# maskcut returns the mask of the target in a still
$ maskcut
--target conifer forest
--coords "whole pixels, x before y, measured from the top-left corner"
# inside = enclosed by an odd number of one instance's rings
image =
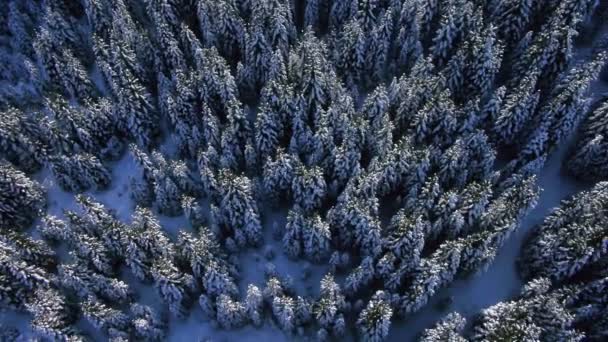
[[[608,0],[0,0],[0,341],[372,341],[473,342],[526,341],[608,341]]]

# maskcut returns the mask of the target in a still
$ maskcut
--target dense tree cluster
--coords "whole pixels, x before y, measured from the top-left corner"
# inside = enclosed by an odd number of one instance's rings
[[[484,310],[472,323],[472,329],[464,332],[465,320],[456,313],[449,314],[442,322],[424,332],[423,341],[458,340],[487,341],[505,340],[566,341],[601,341],[607,338],[606,326],[607,300],[606,294],[608,263],[605,208],[608,183],[600,182],[589,191],[580,193],[569,200],[563,201],[560,207],[554,210],[532,234],[522,248],[520,256],[520,273],[525,283],[519,296],[512,300],[499,303]]]
[[[522,271],[527,278],[542,277],[547,277],[558,283],[566,280],[578,273],[584,268],[593,264],[608,256],[606,235],[608,226],[608,218],[605,211],[608,206],[608,183],[600,182],[589,191],[585,191],[578,194],[571,199],[562,202],[561,206],[548,216],[542,224],[536,229],[526,245],[522,248],[521,263]]]
[[[608,132],[608,101],[604,101],[595,108],[584,121],[580,130],[575,148],[566,164],[569,171],[574,175],[579,178],[587,180],[608,180],[608,159],[607,150],[604,139]]]
[[[33,220],[46,208],[46,195],[44,190],[39,183],[29,178],[22,172],[18,170],[12,165],[4,161],[0,161],[0,228],[2,232],[22,229],[32,224]]]
[[[583,129],[567,168],[574,174],[585,179],[604,179],[608,169],[603,137],[608,114],[605,103],[585,117],[590,107],[589,88],[607,62],[606,52],[600,51],[587,60],[574,61],[574,41],[598,4],[592,0],[537,1],[521,0],[258,0],[7,0],[0,23],[0,300],[9,307],[29,313],[33,332],[43,338],[61,340],[87,339],[75,324],[82,320],[111,340],[163,340],[170,319],[186,318],[197,302],[205,318],[224,330],[272,323],[287,334],[331,340],[355,331],[365,342],[386,340],[392,321],[420,312],[440,289],[486,268],[540,197],[536,176],[550,154],[571,137],[581,122]],[[588,323],[605,317],[603,279],[606,268],[605,183],[601,184],[566,203],[540,226],[522,254],[523,275],[530,282],[519,297],[484,310],[469,336],[474,340],[573,340],[606,336]],[[265,284],[240,284],[239,255],[264,244],[267,207],[286,213],[286,224],[273,231],[288,258],[329,265],[316,297],[305,296],[294,289],[293,280],[267,266]],[[94,197],[112,187],[113,174],[129,172],[127,204],[134,207],[130,220],[124,221]],[[463,341],[465,319],[454,313],[423,334],[423,341]],[[45,216],[46,194],[39,180],[73,194],[76,208]],[[160,309],[139,304],[134,284],[152,284],[162,304]],[[169,235],[158,216],[185,216],[190,226]],[[115,165],[134,165],[134,169],[122,170]]]

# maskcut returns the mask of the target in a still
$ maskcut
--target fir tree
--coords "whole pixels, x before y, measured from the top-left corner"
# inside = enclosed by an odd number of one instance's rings
[[[141,280],[151,279],[152,274],[151,271],[153,264],[156,259],[163,260],[170,259],[174,253],[172,245],[169,240],[164,234],[158,221],[153,215],[149,209],[137,207],[133,216],[132,228],[129,232],[126,239],[126,244],[125,261],[135,276]]]
[[[518,42],[526,31],[528,26],[533,19],[534,11],[534,6],[532,0],[517,1],[519,0],[510,0],[508,1],[504,1],[496,2],[496,7],[490,9],[490,15],[492,22],[497,23],[498,25],[499,32],[507,42]]]
[[[150,307],[136,303],[131,305],[130,312],[132,319],[131,323],[133,327],[133,333],[136,338],[157,341],[162,340],[165,336],[166,323],[164,318],[156,312]]]
[[[387,338],[393,313],[392,309],[387,301],[387,295],[381,291],[377,291],[374,295],[366,307],[361,313],[357,321],[357,326],[359,334],[363,341],[382,341]]]
[[[396,43],[398,51],[397,60],[399,68],[399,71],[406,71],[414,65],[422,54],[421,33],[420,23],[418,13],[418,1],[409,0],[403,3],[398,25],[399,29],[398,38],[396,39]]]
[[[605,159],[606,160],[604,145],[606,121],[608,110],[607,104],[601,104],[586,118],[581,128],[580,137],[575,148],[566,164],[570,172],[578,177],[585,179],[606,179],[607,171]]]
[[[341,291],[340,287],[335,281],[333,275],[327,274],[321,279],[320,286],[320,297],[313,306],[313,317],[319,326],[326,331],[332,332],[335,337],[340,337],[343,332],[340,327],[343,323],[344,318],[343,317],[348,305]]]
[[[0,300],[7,306],[12,308],[21,309],[31,303],[31,296],[34,291],[41,290],[49,288],[52,280],[52,275],[42,268],[30,262],[25,261],[14,247],[2,243],[0,246],[0,258],[2,262],[0,269],[2,273],[1,281],[3,286],[0,292]]]
[[[246,297],[244,302],[246,315],[250,322],[255,326],[259,326],[262,324],[263,314],[263,301],[262,294],[258,287],[252,284],[249,284],[247,290]]]
[[[521,265],[525,274],[530,278],[534,276],[550,277],[558,282],[572,276],[588,264],[593,263],[605,255],[605,242],[601,238],[606,219],[602,212],[606,204],[606,183],[600,182],[590,192],[582,192],[571,199],[563,202],[560,208],[554,211],[534,233],[522,253],[522,260]],[[587,213],[597,213],[592,216]]]
[[[503,49],[497,38],[497,30],[492,24],[485,29],[485,34],[480,36],[475,37],[471,53],[472,59],[467,69],[468,73],[466,77],[469,84],[469,88],[483,97],[487,95],[490,91],[496,76],[501,66]]]
[[[34,172],[40,169],[43,164],[43,159],[46,153],[45,149],[41,146],[34,143],[36,136],[32,136],[24,129],[26,127],[26,116],[15,108],[10,107],[0,112],[0,150],[4,158],[21,170],[28,173]],[[42,136],[40,141],[44,141]],[[42,125],[37,124],[38,128]]]
[[[72,192],[81,192],[91,188],[102,189],[106,188],[111,183],[111,175],[108,169],[94,156],[87,154],[80,154],[70,157],[62,156],[52,159],[51,169],[56,178],[59,185],[66,190]]]
[[[393,33],[393,15],[392,8],[389,7],[384,13],[379,24],[374,29],[371,35],[367,53],[366,56],[366,62],[367,70],[372,73],[371,80],[376,81],[383,80],[388,66],[389,56],[391,49],[391,40]]]
[[[292,333],[295,327],[295,305],[294,301],[291,297],[287,296],[274,296],[272,303],[272,312],[279,326],[282,330],[288,334]]]
[[[462,316],[455,312],[449,314],[443,319],[430,329],[426,329],[420,339],[421,342],[435,342],[444,341],[461,342],[468,341],[461,334],[467,321]]]
[[[79,262],[71,264],[64,264],[59,267],[59,280],[63,287],[69,288],[75,291],[79,297],[85,299],[91,296],[99,297],[111,302],[118,303],[123,303],[128,302],[132,299],[133,294],[128,285],[122,281],[114,278],[107,277],[92,270],[85,264]]]
[[[498,142],[502,144],[512,144],[533,114],[539,99],[539,94],[534,91],[538,74],[539,73],[533,72],[524,78],[516,90],[507,96],[501,110],[494,123],[493,130]]]
[[[374,279],[375,273],[373,261],[374,261],[372,257],[367,257],[362,260],[360,265],[353,270],[347,277],[345,283],[345,290],[347,294],[353,296],[367,289]]]
[[[339,28],[348,21],[355,16],[358,8],[358,1],[348,0],[339,0],[335,1],[332,1],[330,10],[329,15],[329,24],[330,28]]]
[[[228,296],[223,294],[218,297],[216,305],[217,309],[217,320],[221,327],[227,329],[233,329],[238,328],[245,324],[246,318],[246,311],[244,306],[242,303],[235,301]]]
[[[85,339],[74,325],[77,318],[74,310],[70,308],[65,299],[57,290],[49,288],[45,289],[40,288],[34,292],[34,298],[27,306],[27,311],[31,314],[33,318],[30,324],[35,334],[41,338],[56,340],[69,340],[80,341]]]
[[[24,174],[6,162],[0,162],[0,202],[2,205],[0,208],[0,227],[3,229],[16,229],[24,228],[31,224],[40,211],[45,209],[46,203],[45,193],[38,183],[30,179]]]
[[[220,175],[219,183],[221,191],[217,219],[220,226],[226,234],[232,235],[241,234],[247,240],[242,242],[253,246],[257,245],[261,238],[261,224],[257,204],[253,196],[253,190],[251,182],[247,177],[231,175],[228,171]]]
[[[161,258],[154,261],[151,271],[155,286],[161,298],[168,306],[171,313],[177,317],[184,317],[192,301],[192,296],[195,286],[194,280],[191,275],[180,272],[169,259]]]
[[[184,232],[179,233],[176,245],[178,258],[191,269],[193,274],[197,279],[201,280],[207,293],[212,296],[216,296],[223,293],[233,295],[237,294],[237,288],[233,278],[234,271],[228,262],[226,256],[217,241],[213,233],[205,227],[200,227],[197,238],[188,233]]]
[[[326,196],[327,188],[322,171],[319,167],[314,167],[309,169],[303,166],[295,167],[291,188],[295,204],[302,208],[305,212],[309,212],[319,208]]]
[[[117,309],[115,309],[92,297],[81,304],[81,307],[84,318],[95,328],[102,331],[112,339],[124,339],[129,337],[129,316]]]

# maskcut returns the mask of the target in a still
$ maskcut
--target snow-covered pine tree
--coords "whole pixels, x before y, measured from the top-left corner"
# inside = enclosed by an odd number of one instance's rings
[[[449,284],[453,281],[459,270],[463,248],[463,244],[458,241],[445,241],[427,258],[423,258],[420,263],[407,290],[405,292],[406,294],[397,300],[398,306],[398,313],[403,316],[416,312],[426,305],[431,297],[441,288]]]
[[[207,219],[205,211],[202,203],[198,202],[194,197],[188,196],[183,196],[181,202],[183,210],[185,216],[193,227],[197,229],[206,223]]]
[[[399,262],[398,271],[390,274],[380,274],[385,280],[385,284],[391,289],[401,284],[402,277],[410,272],[419,264],[422,251],[424,247],[426,230],[429,223],[420,217],[413,219],[404,214],[404,212],[400,212],[391,219],[391,234],[384,239],[387,246]]]
[[[295,300],[295,322],[296,326],[301,326],[306,324],[310,322],[312,318],[312,303],[307,299],[298,295]]]
[[[110,20],[112,16],[109,2],[104,0],[83,0],[82,4],[87,20],[87,21],[90,26],[92,31],[96,33],[101,34],[108,32],[110,29]]]
[[[54,39],[53,34],[43,27],[38,34],[34,45],[34,49],[37,55],[37,58],[41,61],[47,76],[52,84],[53,88],[64,93],[64,95],[80,100],[84,100],[94,95],[94,89],[92,83],[79,59],[75,57],[73,53],[69,47],[62,44],[60,40]],[[63,87],[57,88],[58,84]]]
[[[4,231],[0,238],[0,244],[14,250],[18,254],[19,258],[27,262],[51,271],[57,264],[57,260],[54,250],[44,241],[35,239],[26,234],[14,231]]]
[[[480,218],[479,227],[482,231],[475,234],[467,235],[462,241],[464,245],[460,268],[465,274],[483,270],[494,258],[499,247],[503,245],[505,241],[514,230],[518,228],[524,216],[536,205],[539,195],[539,189],[536,183],[536,176],[520,174],[509,188],[503,190],[489,205],[486,211]]]
[[[408,127],[409,127],[413,117],[424,105],[432,96],[437,94],[443,87],[443,79],[439,78],[435,73],[435,68],[430,57],[425,58],[418,58],[413,66],[410,75],[401,77],[392,88],[393,88],[389,93],[389,98],[391,102],[392,111],[394,111],[393,118],[396,129],[396,138],[401,138],[402,134],[406,133]]]
[[[244,20],[239,15],[239,11],[234,2],[205,0],[197,2],[197,16],[199,20],[199,27],[202,38],[202,43],[204,47],[208,47],[215,46],[225,58],[235,59],[244,54],[245,36],[246,29]]]
[[[180,272],[170,259],[162,257],[154,260],[150,272],[154,281],[154,284],[163,302],[168,306],[171,313],[177,317],[184,317],[193,301],[192,296],[196,285],[193,277],[189,274]]]
[[[344,331],[340,328],[343,325],[344,315],[349,307],[341,290],[339,285],[336,283],[332,274],[326,274],[321,280],[319,297],[313,305],[313,317],[315,321],[321,329],[332,333],[332,335],[339,338]]]
[[[608,102],[598,104],[596,109],[592,111],[584,121],[581,128],[576,146],[566,164],[569,171],[574,175],[583,179],[589,179],[608,180],[608,155],[606,155],[605,140],[608,135]]]
[[[297,258],[301,256],[303,251],[302,240],[302,235],[305,228],[306,223],[303,214],[299,211],[295,211],[291,210],[287,216],[287,222],[284,229],[284,234],[282,238],[283,249],[289,257],[293,258]]]
[[[57,290],[52,288],[39,288],[33,294],[33,298],[27,305],[27,311],[31,314],[33,318],[30,324],[34,334],[40,338],[54,340],[84,341],[84,338],[74,325],[77,319],[76,312],[68,303],[66,298]]]
[[[399,29],[395,43],[397,52],[396,59],[399,72],[406,72],[415,64],[422,54],[423,48],[421,42],[420,21],[418,14],[418,7],[421,2],[414,0],[407,0],[403,2],[397,28]]]
[[[19,169],[27,173],[31,173],[39,170],[44,164],[45,149],[40,145],[35,143],[37,136],[32,136],[24,129],[33,125],[27,125],[26,116],[16,108],[9,107],[0,111],[0,153],[2,153],[3,158],[10,162]],[[41,121],[37,121],[35,127],[41,125]],[[45,141],[42,136],[38,141]]]
[[[95,102],[88,102],[84,110],[83,117],[81,124],[82,130],[86,131],[90,137],[93,144],[90,150],[85,151],[89,153],[98,155],[103,160],[115,160],[120,157],[125,146],[123,139],[119,136],[116,123],[113,116],[114,107],[111,101],[106,98],[101,98]]]
[[[151,279],[151,269],[155,260],[161,260],[171,259],[174,253],[173,245],[163,231],[158,221],[150,210],[138,206],[133,214],[131,228],[126,238],[126,244],[125,261],[135,276],[142,281]]]
[[[386,90],[383,86],[378,86],[367,98],[363,106],[362,111],[369,123],[369,130],[366,137],[366,149],[371,156],[382,156],[387,154],[392,145],[392,136],[393,126],[388,114],[389,100]]]
[[[391,44],[393,33],[393,9],[389,7],[379,20],[379,24],[375,26],[370,38],[368,49],[366,56],[366,70],[371,73],[371,77],[367,75],[368,83],[371,84],[383,80],[387,69],[392,45]]]
[[[282,126],[281,118],[279,113],[274,112],[272,108],[268,105],[263,104],[256,118],[255,129],[255,141],[259,155],[265,158],[270,157],[274,154],[278,147],[281,136]]]
[[[393,311],[388,300],[388,294],[378,290],[373,296],[365,308],[360,314],[357,323],[358,332],[360,337],[363,341],[378,342],[383,341],[387,338],[390,327]]]
[[[581,113],[585,113],[588,108],[589,101],[586,93],[589,88],[591,81],[597,78],[601,69],[608,59],[608,54],[603,53],[584,65],[574,68],[567,74],[560,81],[553,90],[551,95],[552,99],[547,105],[540,109],[540,114],[543,117],[551,117],[548,141],[549,148],[559,145],[565,139],[576,129],[582,118]]]
[[[288,334],[292,334],[295,327],[295,304],[293,298],[288,296],[283,295],[279,295],[274,297],[272,303],[272,311],[273,315],[277,322],[279,326],[284,332]]]
[[[358,8],[358,1],[352,0],[337,0],[331,2],[331,5],[329,15],[329,29],[337,29],[341,28],[344,24],[348,22],[356,15]]]
[[[4,243],[0,243],[0,269],[1,275],[0,280],[2,284],[0,295],[0,301],[9,308],[22,309],[32,302],[32,296],[33,292],[39,289],[45,289],[50,287],[51,283],[54,279],[52,274],[49,273],[43,268],[25,260],[17,248]]]
[[[413,113],[409,131],[412,134],[414,142],[418,144],[428,143],[443,147],[451,145],[457,136],[458,129],[459,129],[456,117],[457,112],[455,104],[451,97],[451,93],[446,89],[430,98],[428,102],[419,110]]]
[[[110,171],[101,162],[96,156],[84,153],[71,156],[70,157],[63,155],[51,158],[51,169],[58,183],[64,190],[72,192],[81,192],[89,189],[93,187],[97,189],[103,189],[110,185],[111,179]]]
[[[496,5],[492,8],[488,8],[490,20],[494,23],[498,25],[497,29],[500,36],[508,43],[517,43],[527,30],[529,25],[533,19],[534,14],[534,4],[532,0],[508,0],[506,1],[490,1],[488,4]]]
[[[227,329],[235,329],[243,326],[246,322],[246,311],[245,306],[241,303],[232,299],[227,294],[223,294],[218,297],[216,305],[217,317],[217,321],[222,328]]]
[[[254,247],[260,242],[261,236],[261,223],[257,204],[253,192],[253,187],[250,179],[245,176],[237,176],[227,171],[222,171],[218,180],[220,190],[219,211],[216,218],[224,234],[228,236],[234,236],[239,233],[246,239],[242,242]]]
[[[511,301],[499,303],[483,311],[473,326],[470,341],[500,340],[579,340],[583,339],[584,334],[576,329],[575,320],[575,315],[569,311],[564,302],[564,293],[554,292],[549,292],[549,287],[546,279],[538,279],[526,285],[521,297]]]
[[[327,215],[327,219],[330,226],[335,227],[337,234],[337,244],[346,248],[351,248],[354,246],[364,255],[370,255],[377,256],[381,251],[381,235],[380,222],[378,216],[378,200],[375,196],[376,192],[376,180],[375,175],[362,175],[352,179],[338,199],[338,203],[330,209]]]
[[[535,91],[538,76],[538,72],[533,71],[526,76],[517,87],[511,93],[507,95],[497,116],[492,128],[492,132],[498,144],[512,144],[516,142],[516,139],[531,118],[535,110],[539,100],[539,93]]]
[[[307,168],[302,165],[295,167],[291,188],[291,190],[295,204],[305,212],[311,212],[321,207],[322,204],[327,194],[327,187],[322,170],[318,167]]]
[[[374,259],[368,256],[363,259],[358,267],[354,268],[347,277],[344,285],[346,294],[354,298],[358,293],[363,292],[368,289],[370,285],[375,278],[376,274],[375,275]]]
[[[445,65],[452,51],[457,44],[462,35],[462,31],[464,28],[466,18],[472,15],[471,5],[466,1],[449,2],[445,8],[442,8],[439,26],[432,40],[432,45],[430,48],[431,55],[435,64],[440,67]]]
[[[35,22],[34,18],[30,17],[32,13],[28,10],[37,5],[28,4],[30,5],[22,4],[17,1],[10,1],[8,4],[8,8],[6,22],[7,29],[10,34],[10,45],[13,51],[22,53],[25,56],[33,56],[34,52],[32,48],[33,33]]]
[[[249,28],[246,38],[245,49],[246,53],[244,57],[245,64],[244,67],[248,69],[250,78],[248,82],[253,88],[252,90],[256,92],[261,89],[269,78],[270,64],[272,53],[273,53],[270,45],[266,39],[262,27],[258,25]]]
[[[133,334],[135,338],[140,339],[154,341],[160,341],[164,339],[166,327],[166,320],[163,316],[158,314],[155,310],[148,306],[142,305],[138,303],[133,303],[130,308],[131,322],[133,329]]]
[[[292,155],[285,153],[282,149],[278,149],[274,160],[271,158],[264,163],[263,172],[263,182],[266,195],[272,202],[277,203],[279,200],[284,199],[291,198],[291,188],[293,181],[295,169],[299,164],[299,160]]]
[[[464,76],[467,81],[469,91],[474,92],[467,95],[479,94],[482,98],[488,95],[492,88],[496,76],[502,64],[503,48],[497,38],[497,30],[495,26],[491,24],[485,28],[483,34],[474,36],[471,54],[471,60],[466,69],[468,73]]]
[[[83,301],[80,305],[84,319],[95,328],[103,332],[111,339],[128,339],[129,335],[130,321],[129,316],[118,309],[114,308],[92,296]]]
[[[180,190],[175,182],[165,170],[157,170],[154,175],[155,180],[153,190],[154,190],[155,202],[160,213],[169,216],[177,216],[183,213],[180,201]]]
[[[522,249],[520,266],[524,274],[528,279],[539,276],[551,278],[558,283],[574,275],[586,266],[595,262],[606,255],[607,241],[600,236],[604,235],[607,218],[603,213],[604,208],[608,205],[608,183],[601,182],[589,191],[579,193],[571,199],[562,202],[560,208],[555,210],[537,229]]]
[[[127,42],[116,37],[110,40],[110,46],[104,48],[109,49],[103,61],[111,70],[107,70],[106,81],[111,86],[113,94],[116,98],[115,102],[116,106],[114,113],[120,130],[136,143],[139,148],[148,149],[154,145],[154,141],[159,132],[158,108],[154,104],[151,94],[147,91],[138,75],[138,70],[130,64],[135,64],[135,52]]]
[[[63,264],[59,266],[58,273],[58,279],[61,285],[74,291],[80,298],[85,299],[91,296],[98,297],[114,303],[127,303],[133,299],[133,292],[126,283],[115,278],[111,278],[96,272],[83,263],[78,261],[71,264]]]
[[[246,315],[249,321],[255,326],[259,326],[262,324],[263,316],[263,300],[262,293],[258,287],[252,284],[249,284],[247,289],[246,296],[244,303]]]
[[[222,133],[221,144],[220,164],[223,168],[235,171],[241,169],[245,164],[244,155],[246,144],[251,140],[251,135],[250,124],[245,114],[246,109],[242,109],[240,101],[233,99],[228,102],[225,109],[228,122]]]
[[[461,315],[455,312],[449,314],[431,328],[424,331],[420,339],[421,342],[438,342],[442,341],[459,342],[464,342],[468,340],[461,335],[461,334],[466,324],[466,320]]]
[[[441,185],[445,188],[449,188],[453,186],[457,188],[461,188],[473,180],[479,181],[483,180],[491,173],[495,158],[496,153],[492,148],[486,135],[480,130],[459,139],[440,156],[438,163],[438,174]]]
[[[319,262],[325,260],[331,252],[331,232],[328,223],[323,221],[317,214],[304,220],[305,222],[302,233],[303,245],[303,251],[306,258],[314,262]]]
[[[217,241],[213,233],[207,227],[201,226],[197,237],[185,232],[179,232],[178,239],[176,246],[178,260],[188,268],[192,270],[194,277],[202,282],[205,292],[212,297],[216,297],[220,294],[236,295],[238,291],[235,282],[233,278],[235,271]]]
[[[348,88],[352,91],[356,90],[357,84],[364,79],[365,65],[367,53],[367,43],[368,39],[367,34],[372,33],[364,31],[360,22],[356,19],[352,19],[342,29],[339,36],[336,40],[337,47],[334,51],[334,63],[338,72],[342,75]]]
[[[5,229],[18,229],[25,228],[33,222],[40,212],[46,208],[46,195],[42,187],[36,182],[27,177],[24,173],[18,170],[6,161],[0,161],[0,204],[0,228]]]

